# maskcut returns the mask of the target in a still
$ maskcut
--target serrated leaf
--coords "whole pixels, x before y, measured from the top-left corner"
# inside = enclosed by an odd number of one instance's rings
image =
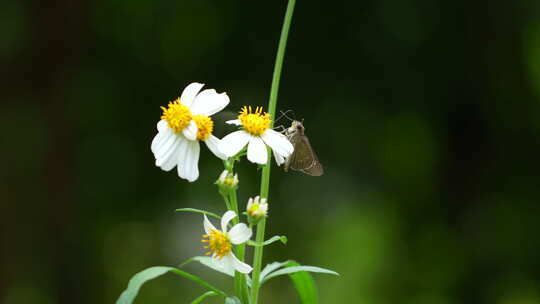
[[[177,212],[190,212],[202,214],[205,214],[212,217],[219,219],[221,219],[222,218],[218,215],[214,213],[208,211],[192,208],[180,208],[175,210]]]
[[[296,273],[297,272],[308,272],[321,273],[330,274],[338,276],[340,275],[337,272],[323,268],[314,266],[305,266],[301,265],[297,266],[292,266],[288,265],[288,267],[278,270],[269,274],[265,277],[264,281],[261,281],[261,284],[267,281],[272,278],[280,275]]]
[[[176,268],[172,267],[156,266],[144,270],[138,273],[131,278],[126,289],[122,293],[116,302],[116,304],[129,304],[133,302],[137,295],[142,285],[146,282],[162,275]]]
[[[219,295],[216,292],[212,291],[207,291],[207,292],[198,297],[190,303],[193,304],[197,304],[201,303],[204,299],[211,296],[214,296]]]

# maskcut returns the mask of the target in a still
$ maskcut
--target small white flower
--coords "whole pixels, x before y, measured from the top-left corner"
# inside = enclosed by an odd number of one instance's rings
[[[227,272],[231,272],[235,270],[242,273],[250,273],[253,267],[237,259],[232,250],[232,245],[237,245],[248,241],[252,235],[252,230],[243,223],[235,224],[228,232],[227,227],[230,221],[236,216],[236,212],[228,210],[221,219],[221,230],[216,229],[204,214],[204,229],[206,234],[203,237],[202,242],[207,243],[204,247],[210,250],[206,255],[212,255],[212,261]]]
[[[218,184],[223,185],[230,187],[235,187],[237,186],[239,181],[238,176],[237,174],[233,174],[227,170],[225,169],[220,175],[217,182]]]
[[[236,120],[227,121],[227,123],[242,126],[242,129],[229,134],[222,139],[219,148],[227,157],[234,156],[248,144],[247,157],[249,161],[259,164],[266,164],[268,159],[266,144],[272,149],[278,165],[283,163],[284,159],[290,156],[294,149],[292,145],[284,135],[271,129],[271,123],[270,114],[262,112],[262,108],[258,108],[253,112],[251,107],[244,107]]]
[[[246,209],[247,213],[250,217],[257,218],[267,217],[268,208],[267,199],[265,198],[259,199],[261,198],[257,195],[254,199],[252,198],[249,199],[248,202]]]
[[[214,124],[210,116],[220,111],[228,105],[229,99],[226,93],[219,94],[213,89],[206,89],[199,93],[204,84],[198,83],[192,83],[183,90],[181,97],[169,103],[167,107],[162,107],[163,113],[157,125],[158,133],[152,141],[151,148],[156,160],[155,165],[166,171],[171,171],[176,165],[179,177],[186,179],[191,182],[195,181],[199,176],[198,163],[200,151],[199,141],[204,141],[211,152],[221,159],[227,158],[218,148],[220,140],[212,134]]]

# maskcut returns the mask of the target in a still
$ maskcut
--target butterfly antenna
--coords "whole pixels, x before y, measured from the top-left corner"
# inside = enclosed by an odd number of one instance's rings
[[[294,114],[293,110],[289,109],[290,110],[284,111],[286,112],[280,111],[281,115],[275,120],[276,122],[280,120],[280,119],[284,117],[288,119],[289,121],[293,121],[295,119],[292,119],[288,116],[287,115],[288,112],[293,112],[293,114]]]

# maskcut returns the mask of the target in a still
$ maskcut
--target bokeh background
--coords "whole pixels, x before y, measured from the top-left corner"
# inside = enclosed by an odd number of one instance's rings
[[[266,262],[293,259],[305,264],[331,268],[343,274],[338,278],[317,274],[321,303],[459,303],[540,304],[539,172],[540,92],[540,2],[532,0],[502,1],[420,0],[312,1],[298,1],[285,60],[278,109],[293,110],[297,119],[304,118],[309,137],[325,168],[325,176],[316,178],[273,168],[268,235],[286,234],[290,244],[266,247]],[[4,0],[0,2],[0,44],[1,210],[0,303],[113,303],[135,273],[152,265],[174,265],[203,252],[199,242],[203,229],[200,215],[175,213],[174,208],[191,207],[223,212],[224,208],[213,183],[221,171],[221,163],[204,148],[200,163],[201,177],[193,185],[155,167],[150,147],[161,112],[159,107],[178,96],[187,83],[198,81],[230,94],[232,114],[245,104],[266,106],[285,1],[143,0]],[[199,286],[171,274],[144,285],[138,303],[187,303],[204,291]],[[295,303],[297,299],[286,277],[269,282],[262,291],[263,303]],[[245,161],[239,165],[241,203],[257,193],[259,171]],[[205,268],[192,265],[187,269],[230,291],[232,282]],[[217,133],[222,135],[231,130],[218,123]]]

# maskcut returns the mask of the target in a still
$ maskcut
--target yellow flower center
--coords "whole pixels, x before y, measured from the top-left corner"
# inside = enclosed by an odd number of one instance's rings
[[[206,253],[206,255],[214,254],[220,259],[230,253],[232,249],[232,245],[227,235],[221,231],[216,229],[213,229],[208,236],[206,233],[201,241],[201,242],[209,244],[203,247],[207,248],[211,251]]]
[[[270,128],[271,123],[270,114],[262,111],[262,107],[257,107],[254,113],[251,107],[244,106],[238,117],[244,129],[252,135],[259,136],[265,132],[266,130]]]
[[[200,140],[204,140],[208,138],[212,133],[214,124],[211,118],[207,116],[203,115],[196,115],[192,117],[194,118],[193,119],[196,123],[198,128],[197,139]]]
[[[182,131],[189,123],[193,117],[189,108],[184,105],[180,103],[180,98],[178,98],[174,101],[170,102],[167,107],[161,107],[163,113],[160,119],[166,120],[170,128],[174,130],[174,132],[178,133]]]
[[[260,207],[260,205],[256,203],[252,204],[248,209],[247,212],[250,216],[254,216],[256,214]]]

